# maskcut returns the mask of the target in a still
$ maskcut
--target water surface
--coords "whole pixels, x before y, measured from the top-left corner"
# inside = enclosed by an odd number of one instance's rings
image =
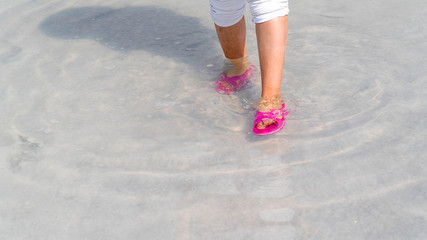
[[[209,15],[208,1],[77,1],[19,1],[5,1],[0,14],[0,239],[7,239],[243,239],[288,239],[351,240],[380,239],[427,240],[426,124],[426,81],[427,31],[423,24],[427,19],[424,2],[420,0],[400,1],[296,1],[290,3],[289,36],[282,91],[291,113],[284,130],[274,136],[260,137],[252,135],[253,109],[260,93],[259,72],[252,80],[251,88],[230,96],[217,95],[211,85],[224,68],[224,62]],[[252,62],[258,66],[254,27],[248,14],[248,51]]]

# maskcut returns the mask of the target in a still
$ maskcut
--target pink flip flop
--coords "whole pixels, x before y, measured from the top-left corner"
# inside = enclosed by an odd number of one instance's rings
[[[227,77],[225,72],[220,77],[215,83],[215,88],[218,93],[225,94],[227,95],[238,91],[244,86],[247,84],[249,79],[252,75],[255,68],[255,66],[254,65],[250,65],[248,69],[246,70],[244,74],[236,76],[231,77]],[[227,83],[234,87],[232,89],[224,86],[222,83]]]
[[[285,105],[283,102],[282,105],[281,109],[272,109],[268,112],[261,112],[257,111],[255,115],[255,119],[256,118],[254,122],[253,131],[255,135],[268,135],[276,133],[283,129],[284,126],[286,122],[286,118],[285,118],[289,113],[289,111],[285,109]],[[265,128],[261,130],[256,127],[259,122],[263,121],[267,121],[269,120],[273,120],[274,122]]]

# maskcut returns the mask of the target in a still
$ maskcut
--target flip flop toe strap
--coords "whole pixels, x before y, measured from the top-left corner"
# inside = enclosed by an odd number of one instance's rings
[[[223,82],[225,82],[233,86],[236,90],[240,88],[243,82],[245,82],[245,77],[243,76],[235,76],[233,77],[228,77],[224,79],[220,80]]]
[[[261,112],[257,111],[255,116],[256,120],[255,119],[254,124],[255,126],[259,124],[260,122],[264,121],[273,120],[276,124],[278,121],[280,116],[280,110],[276,110],[277,113],[276,114],[272,111],[268,112]]]
[[[289,113],[286,109],[282,108],[283,109],[274,109],[268,112],[261,112],[257,111],[255,115],[255,117],[254,126],[258,125],[260,122],[265,121],[272,120],[276,123],[283,120],[288,113]]]
[[[245,85],[248,80],[248,79],[252,74],[254,70],[255,66],[251,65],[245,72],[243,75],[235,76],[231,77],[227,77],[225,73],[224,72],[216,82],[217,86],[217,88],[220,90],[228,92],[232,92],[240,90],[241,87]],[[233,87],[233,89],[230,89],[224,86],[223,83],[227,83]]]

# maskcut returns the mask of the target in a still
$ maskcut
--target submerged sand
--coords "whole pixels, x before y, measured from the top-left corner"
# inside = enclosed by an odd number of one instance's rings
[[[142,1],[41,1],[17,0],[3,2],[0,14],[0,239],[71,239],[142,239],[146,240],[193,239],[274,240],[278,239],[361,240],[426,240],[427,236],[426,96],[427,14],[424,0],[396,1],[290,1],[288,47],[282,91],[290,112],[285,129],[274,136],[260,137],[252,135],[253,108],[260,93],[259,73],[254,77],[250,88],[230,96],[218,95],[211,86],[225,65],[209,15],[209,1],[146,0]],[[251,61],[257,66],[256,42],[252,24],[248,15],[248,50]]]

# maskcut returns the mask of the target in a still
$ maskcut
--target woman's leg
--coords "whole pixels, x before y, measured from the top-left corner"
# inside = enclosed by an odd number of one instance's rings
[[[279,96],[282,76],[283,67],[286,49],[288,26],[288,16],[282,16],[266,22],[256,24],[256,30],[261,73],[262,83],[262,98],[269,97]]]
[[[286,50],[288,27],[288,16],[282,16],[266,22],[256,24],[256,30],[261,73],[262,83],[262,88],[261,99],[259,107],[259,111],[267,111],[272,108],[275,109],[281,108],[280,91],[283,67]],[[260,122],[257,126],[258,129],[263,129],[274,121],[271,120],[266,122]]]
[[[246,0],[210,0],[211,16],[215,24],[216,31],[225,56],[233,64],[234,68],[225,73],[230,77],[243,74],[249,66],[246,59],[246,29],[244,16],[246,9]],[[233,85],[228,87],[233,88]]]
[[[225,56],[234,66],[234,68],[227,72],[227,76],[231,77],[232,76],[240,75],[244,73],[248,67],[246,45],[246,30],[245,19],[243,16],[240,21],[233,25],[228,27],[222,27],[215,24],[215,26],[218,37],[220,43]]]

